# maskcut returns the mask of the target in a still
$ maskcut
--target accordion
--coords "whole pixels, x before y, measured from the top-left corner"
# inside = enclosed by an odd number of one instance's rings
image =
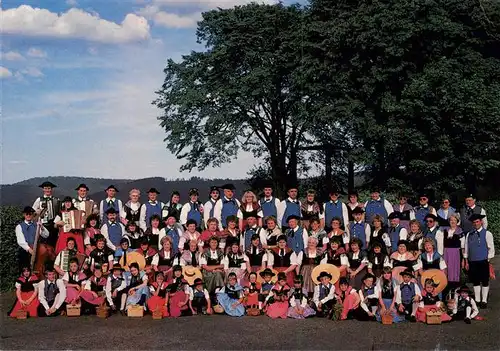
[[[69,232],[72,230],[81,230],[85,227],[85,223],[87,215],[86,215],[85,211],[79,210],[71,210],[73,211],[63,212],[62,215],[62,220],[64,224],[63,228],[64,232]]]

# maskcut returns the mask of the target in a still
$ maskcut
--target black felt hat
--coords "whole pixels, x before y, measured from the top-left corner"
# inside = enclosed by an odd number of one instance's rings
[[[57,186],[51,182],[49,181],[44,181],[43,183],[38,186],[41,188],[48,187],[52,188],[56,188]]]
[[[113,185],[110,185],[104,190],[107,191],[111,189],[113,189],[117,192],[119,192],[117,188]]]
[[[78,190],[82,188],[87,189],[85,190],[89,191],[89,188],[86,184],[82,183],[78,185],[75,189],[76,190]]]

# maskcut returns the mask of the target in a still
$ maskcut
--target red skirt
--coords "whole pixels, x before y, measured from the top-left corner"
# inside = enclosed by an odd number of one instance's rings
[[[57,256],[58,253],[66,248],[68,238],[73,237],[75,240],[77,248],[79,253],[84,254],[85,254],[85,248],[82,234],[78,234],[69,232],[64,232],[60,231],[55,250]]]
[[[294,285],[294,279],[296,275],[295,270],[291,270],[293,271],[287,273],[286,275],[287,279],[287,285],[293,287]],[[289,267],[274,267],[272,268],[279,272],[283,272]]]
[[[258,306],[259,305],[258,296],[259,295],[256,291],[256,293],[252,293],[247,295],[246,300],[246,301],[245,305],[248,307],[254,306]]]
[[[80,293],[81,292],[72,287],[67,287],[66,292],[66,303],[70,303],[75,299],[77,299]]]
[[[102,305],[105,299],[105,296],[99,296],[95,297],[90,290],[85,290],[81,293],[80,297],[87,302],[94,305],[99,306],[97,305]]]
[[[39,305],[39,301],[37,296],[35,296],[35,297],[32,301],[28,306],[23,307],[19,301],[20,300],[16,300],[16,302],[13,308],[10,313],[10,317],[16,318],[17,316],[17,312],[23,309],[27,311],[28,315],[31,317],[37,317],[37,309]],[[26,300],[30,298],[33,293],[33,291],[29,292],[21,292],[21,296],[23,300]]]
[[[147,301],[147,306],[150,312],[153,313],[158,308],[162,309],[162,316],[165,317],[169,317],[168,309],[165,305],[165,303],[166,299],[158,296],[151,296]]]
[[[267,315],[273,319],[280,318],[286,319],[289,305],[288,301],[276,301],[267,307]]]
[[[180,317],[183,310],[185,310],[190,307],[187,304],[182,307],[177,306],[180,302],[184,302],[186,298],[186,293],[183,291],[179,291],[172,294],[170,294],[169,303],[169,313],[170,317]]]

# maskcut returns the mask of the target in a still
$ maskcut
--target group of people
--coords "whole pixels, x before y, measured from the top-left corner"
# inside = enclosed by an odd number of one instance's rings
[[[141,204],[139,189],[131,189],[126,204],[116,198],[117,188],[111,185],[105,190],[107,197],[98,203],[88,197],[89,188],[84,184],[78,185],[76,197],[66,197],[61,201],[53,195],[54,183],[43,182],[43,194],[23,210],[24,218],[16,228],[20,275],[16,283],[17,300],[9,314],[14,318],[20,310],[32,316],[51,316],[64,314],[67,305],[80,305],[82,314],[94,314],[97,306],[107,305],[113,311],[126,315],[130,306],[140,306],[146,311],[168,317],[199,314],[223,313],[234,316],[267,314],[271,318],[304,318],[315,316],[336,319],[382,320],[386,314],[395,322],[410,321],[426,321],[427,311],[439,311],[442,321],[479,319],[479,308],[487,309],[490,276],[495,274],[490,262],[495,252],[492,233],[487,230],[487,213],[472,195],[466,197],[464,206],[458,210],[451,207],[449,199],[443,198],[439,208],[431,207],[427,194],[420,194],[418,206],[408,205],[406,196],[400,196],[396,205],[381,196],[379,189],[372,189],[370,199],[361,204],[355,191],[349,192],[346,203],[340,201],[341,193],[338,189],[331,189],[327,202],[319,203],[314,190],[308,190],[304,200],[299,201],[297,185],[288,186],[286,199],[281,201],[274,196],[272,186],[266,186],[260,199],[251,191],[245,191],[241,200],[235,199],[235,187],[231,184],[210,188],[208,202],[202,203],[197,189],[190,189],[187,203],[181,204],[181,194],[173,191],[167,203],[159,201],[160,192],[153,187],[147,191],[148,200]],[[75,218],[83,215],[84,222],[74,227]],[[473,291],[465,285],[467,281],[473,284]]]

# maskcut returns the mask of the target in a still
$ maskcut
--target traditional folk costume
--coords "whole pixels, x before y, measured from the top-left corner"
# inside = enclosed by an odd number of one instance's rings
[[[193,202],[191,201],[185,204],[184,204],[181,210],[180,215],[180,223],[186,227],[187,221],[193,220],[196,224],[196,228],[201,229],[203,225],[203,210],[204,212],[203,204],[199,201]]]
[[[398,247],[398,243],[402,240],[406,240],[408,237],[408,233],[406,229],[400,224],[395,225],[397,226],[390,226],[387,234],[389,238],[390,242],[390,252],[396,252]],[[391,216],[388,217],[391,218]]]
[[[349,224],[349,213],[347,207],[344,203],[337,199],[336,201],[330,200],[323,205],[323,213],[319,218],[324,218],[325,228],[328,231],[332,230],[331,223],[334,218],[340,218],[340,228],[347,228]]]
[[[332,264],[338,268],[340,273],[340,278],[347,276],[347,268],[349,265],[348,256],[347,258],[346,252],[343,247],[339,247],[336,251],[330,248],[326,251],[326,256],[325,254],[327,264]],[[338,283],[340,283],[336,281],[335,286],[337,290],[339,288]]]
[[[304,283],[304,287],[309,296],[314,292],[315,285],[311,278],[311,274],[314,268],[318,265],[323,263],[327,263],[327,257],[318,249],[313,252],[308,252],[310,250],[306,249],[297,255],[297,263],[300,268],[300,275],[302,275]]]
[[[436,215],[437,217],[437,221],[439,225],[441,230],[447,230],[450,226],[449,222],[450,216],[454,215],[458,215],[456,209],[452,207],[447,207],[449,208],[445,209],[441,207],[437,210]]]
[[[471,216],[475,215],[476,216],[481,216],[482,221],[484,229],[487,229],[487,221],[485,209],[479,205],[475,204],[471,207],[465,205],[461,208],[460,213],[460,224],[464,233],[466,234],[474,230],[471,219]]]
[[[263,231],[261,231],[261,235],[260,239],[261,243],[264,247],[271,248],[275,246],[277,246],[277,240],[280,235],[282,235],[282,233],[281,229],[277,226],[275,228],[271,229],[267,228]]]
[[[350,242],[350,236],[348,232],[343,230],[339,228],[340,229],[334,229],[330,232],[323,239],[323,246],[328,246],[332,238],[336,238],[347,248]]]
[[[104,274],[105,273],[107,272],[109,267],[112,266],[114,258],[112,251],[109,250],[107,246],[102,249],[100,249],[97,247],[90,253],[89,258],[89,264],[92,270],[94,266],[101,266]]]
[[[154,256],[151,263],[152,266],[155,271],[162,271],[165,275],[165,280],[169,280],[172,279],[172,273],[171,269],[175,266],[180,264],[180,255],[174,253],[174,250],[167,251],[160,249]],[[169,274],[167,272],[170,270]]]
[[[371,235],[371,229],[368,223],[367,223],[363,221],[359,222],[353,221],[355,222],[351,222],[348,226],[349,230],[350,238],[357,238],[362,241],[363,247],[359,249],[368,249],[369,245],[369,243],[373,243],[377,238],[372,238],[375,240],[372,240]]]
[[[455,296],[454,303],[452,318],[455,320],[463,320],[470,325],[471,320],[478,316],[479,312],[477,305],[474,299],[469,295],[471,292],[467,286],[462,286],[457,292]],[[462,296],[463,291],[464,292],[468,293],[464,296]]]
[[[243,297],[243,288],[238,284],[232,286],[226,283],[217,293],[217,300],[219,304],[224,308],[225,313],[231,316],[236,317],[240,317],[245,315],[245,305],[238,301]],[[234,303],[237,306],[233,306]]]
[[[347,289],[345,291],[340,288],[336,294],[340,303],[342,304],[342,312],[340,318],[342,320],[346,320],[350,314],[352,316],[358,308],[360,303],[360,298],[356,290],[351,287],[352,286],[347,285]],[[346,278],[345,283],[348,284],[348,280]]]
[[[215,205],[218,199],[219,195],[219,188],[215,186],[211,186],[213,187],[210,187],[210,197],[208,201],[203,205],[203,218],[204,226],[207,227],[207,223],[210,218],[215,218],[214,213]],[[215,197],[216,197],[216,199],[212,198]],[[213,197],[212,197],[212,193],[213,193]]]
[[[438,226],[435,226],[431,228],[426,228],[423,233],[424,233],[424,238],[432,238],[436,245],[437,252],[441,255],[445,254],[444,253],[444,235],[442,231],[440,230]]]
[[[169,317],[176,318],[187,312],[189,308],[188,304],[189,294],[189,287],[187,281],[180,276],[173,279],[167,288],[169,295],[168,307],[168,311]],[[182,307],[178,305],[182,303]]]
[[[73,229],[68,232],[64,232],[64,226],[59,226],[59,233],[55,248],[55,253],[57,254],[66,248],[67,241],[70,237],[74,239],[79,253],[85,254],[85,249],[83,237],[83,233],[81,229]],[[62,221],[64,214],[76,210],[73,206],[70,208],[62,211],[55,217],[54,221],[56,224]],[[69,199],[71,202],[71,198],[66,198],[65,202]]]
[[[137,226],[136,227],[135,222],[132,226],[135,226],[135,229],[135,230],[130,229],[131,225],[128,224],[125,229],[126,229],[124,236],[124,237],[128,239],[130,248],[134,249],[138,249],[139,248],[142,241],[143,233],[141,229]]]
[[[162,210],[165,206],[163,202],[157,201],[152,201],[150,200],[141,205],[140,212],[139,227],[144,231],[151,227],[151,218],[154,216],[158,216],[162,219]],[[149,190],[155,190],[154,188]]]
[[[247,264],[249,264],[252,272],[256,272],[265,267],[268,260],[268,256],[266,252],[267,251],[263,249],[261,245],[257,246],[253,245],[246,250],[245,254],[247,258],[248,259]]]
[[[245,287],[245,306],[247,309],[250,308],[259,308],[259,292],[261,288],[261,284],[257,282],[251,283],[249,281]]]
[[[415,216],[413,211],[414,211],[412,206],[407,203],[403,204],[405,205],[398,204],[393,205],[393,210],[398,213],[400,220],[400,225],[408,231],[410,227],[409,223],[411,219]]]
[[[282,201],[279,205],[277,210],[278,214],[278,223],[281,227],[282,231],[285,232],[288,228],[288,217],[293,216],[300,218],[301,212],[301,204],[300,200],[288,198]]]
[[[142,206],[140,202],[135,202],[129,201],[124,204],[123,209],[125,213],[125,218],[127,221],[127,223],[135,223],[137,227],[144,231],[145,229],[142,228],[140,224],[141,212],[141,208]]]
[[[101,227],[101,233],[106,239],[106,243],[108,247],[112,250],[116,250],[120,245],[121,240],[124,236],[126,232],[124,225],[116,221],[109,221]]]
[[[223,264],[226,275],[227,280],[228,275],[232,273],[236,274],[238,284],[242,284],[242,281],[245,276],[247,270],[246,263],[249,259],[243,254],[230,252],[226,254],[222,260],[221,264]]]
[[[66,248],[58,253],[54,262],[54,266],[65,272],[69,271],[70,260],[74,258],[77,258],[79,263],[79,267],[83,262],[85,256],[77,251],[76,248],[71,250]]]
[[[304,319],[308,317],[316,315],[316,311],[308,305],[307,291],[301,287],[302,288],[295,288],[291,289],[291,293],[289,298],[289,302],[290,306],[287,312],[287,317],[295,319]],[[301,309],[302,313],[297,312]]]
[[[107,198],[101,201],[99,205],[99,211],[100,219],[101,223],[106,224],[108,220],[106,215],[109,210],[112,209],[117,213],[117,222],[121,218],[125,218],[126,214],[123,208],[123,204],[121,200],[115,198],[111,198],[107,197]],[[112,186],[110,186],[105,190],[114,189],[118,192],[118,190]]]
[[[302,202],[300,208],[301,212],[302,224],[305,228],[310,228],[310,221],[316,218],[320,218],[321,213],[322,214],[323,210],[317,201],[314,201],[310,202],[306,200],[306,201]]]
[[[95,249],[96,245],[95,236],[101,233],[99,228],[89,227],[87,227],[84,232],[84,236],[85,254],[87,256],[89,256],[93,249]]]
[[[189,288],[189,296],[191,307],[197,314],[205,314],[209,306],[210,296],[208,290],[204,288],[200,278],[200,282],[195,282],[194,286]]]
[[[44,209],[45,211],[44,215],[41,219],[43,225],[49,233],[48,237],[43,236],[41,241],[54,248],[56,244],[58,236],[58,229],[54,225],[54,220],[61,207],[61,202],[57,197],[50,195],[44,195],[37,198],[34,202],[32,207],[36,213],[40,214]],[[41,188],[47,187],[54,188],[57,186],[52,183],[47,181],[38,186]]]
[[[424,271],[430,269],[438,269],[444,271],[447,267],[446,263],[443,257],[437,252],[433,251],[434,252],[425,252],[421,253],[418,259],[417,265],[416,269],[421,269]]]
[[[395,300],[396,294],[397,282],[393,279],[387,280],[382,277],[377,284],[376,289],[376,293],[380,299],[381,299],[386,311],[392,315],[393,319],[393,323],[405,322],[405,317],[397,313]],[[376,314],[377,321],[381,322],[382,318],[381,314],[382,310],[381,308]],[[391,311],[390,308],[393,304],[395,311]]]
[[[318,248],[322,248],[324,247],[323,240],[326,236],[327,238],[327,232],[322,228],[320,228],[316,231],[312,231],[312,229],[311,228],[308,232],[309,237],[313,237],[317,239],[318,243],[317,246]]]
[[[462,254],[461,249],[464,244],[465,239],[461,228],[457,227],[456,229],[447,228],[444,232],[444,259],[446,263],[447,269],[447,273],[448,283],[455,286],[459,284],[460,280],[461,272],[461,258]]]
[[[309,236],[307,230],[298,225],[294,228],[290,228],[286,230],[284,235],[286,235],[287,239],[287,246],[293,250],[297,255],[304,250],[305,246],[306,248]]]
[[[128,294],[126,300],[125,306],[134,305],[144,305],[149,294],[149,291],[147,285],[144,286],[135,291],[133,295]],[[148,278],[144,271],[140,271],[138,275],[134,275],[130,274],[130,275],[126,277],[126,288],[127,294],[131,288],[135,288],[143,284],[148,282]]]
[[[251,227],[246,227],[241,238],[241,242],[243,247],[243,251],[245,251],[251,247],[251,243],[253,235],[258,235],[260,241],[260,238],[265,230],[261,227],[260,227],[256,225]]]
[[[184,249],[183,243],[181,246],[181,238],[183,237],[184,233],[180,227],[176,225],[171,226],[167,226],[160,230],[159,237],[158,237],[160,245],[161,243],[163,238],[167,236],[170,237],[174,254],[176,254],[182,250]]]
[[[65,302],[70,305],[74,301],[78,301],[80,297],[81,288],[83,283],[85,282],[87,278],[83,272],[66,272],[62,279],[66,286],[66,298]],[[74,287],[68,285],[77,285],[80,287],[80,291]]]
[[[16,226],[15,230],[18,247],[18,253],[19,271],[21,271],[23,267],[29,267],[31,262],[31,255],[29,252],[29,248],[33,249],[34,246],[37,228],[37,224],[32,221],[27,221],[23,220],[21,223]],[[41,226],[40,236],[43,238],[49,238],[49,232],[44,225],[42,228]],[[26,207],[23,212],[25,213],[32,212],[33,209]]]
[[[278,208],[280,204],[280,200],[275,197],[272,196],[268,198],[264,197],[262,197],[259,201],[259,206],[260,204],[262,210],[263,218],[267,218],[272,216],[273,218],[277,218],[278,214]]]
[[[416,258],[409,252],[400,253],[397,251],[393,253],[392,253],[390,257],[392,261],[392,266],[393,268],[398,267],[404,267],[414,269],[414,270],[418,270],[418,263]]]
[[[259,309],[262,309],[262,305],[266,300],[270,293],[274,285],[274,283],[270,280],[276,275],[270,268],[265,268],[262,272],[258,273],[263,280],[260,287],[260,292],[258,296],[259,305]]]
[[[379,298],[379,291],[377,290],[375,285],[369,286],[363,284],[361,288],[358,291],[360,299],[360,307],[358,310],[358,318],[362,320],[370,320],[374,318],[368,315],[369,312],[375,315],[378,308]]]
[[[348,262],[348,267],[352,270],[356,270],[364,264],[365,267],[360,270],[354,277],[350,277],[350,284],[353,288],[357,289],[361,288],[363,276],[368,272],[366,266],[368,263],[365,251],[359,251],[355,252],[351,251],[347,254]]]
[[[222,230],[228,226],[226,221],[227,217],[232,216],[237,216],[238,211],[241,205],[240,201],[233,197],[229,199],[225,196],[215,202],[214,209],[214,216],[219,222],[219,230],[223,231]]]
[[[408,232],[407,245],[407,250],[411,252],[415,255],[419,253],[422,248],[424,235],[422,231],[414,232],[410,231]]]
[[[287,270],[292,266],[298,266],[298,258],[296,253],[290,248],[280,249],[277,246],[269,251],[268,261],[267,264],[269,268],[273,268],[279,272],[283,272]],[[294,269],[293,269],[287,273],[287,283],[289,286],[293,286],[293,281],[296,274]]]
[[[272,289],[270,293],[266,298],[266,302],[268,305],[266,314],[270,317],[274,319],[279,318],[286,319],[287,317],[289,305],[288,298],[290,287],[286,284],[283,286],[277,282]]]
[[[241,228],[244,228],[248,226],[247,221],[248,218],[253,217],[257,219],[258,220],[263,218],[263,213],[261,208],[258,202],[253,203],[241,204],[239,208],[237,213],[237,217],[242,220],[242,224]],[[250,236],[252,235],[254,234],[250,234]]]
[[[377,278],[379,278],[383,273],[383,269],[384,267],[391,266],[391,261],[389,256],[384,252],[376,253],[372,251],[370,251],[367,256],[367,266],[369,271]]]
[[[237,228],[232,229],[228,227],[224,229],[224,231],[220,234],[221,238],[219,247],[227,252],[228,252],[233,244],[236,243],[241,247],[244,247],[243,233]],[[209,239],[211,236],[218,235],[219,232],[214,232],[205,231],[203,237]],[[206,235],[205,232],[209,232]],[[205,244],[207,241],[205,239]]]
[[[189,232],[190,231],[184,231],[183,235],[180,239],[179,243],[179,247],[183,249],[184,250],[189,250],[189,243],[192,241],[196,241],[199,248],[202,249],[204,245],[204,243],[201,239],[201,235],[197,230],[193,233]]]
[[[53,282],[46,279],[41,281],[38,285],[38,297],[40,304],[38,307],[38,317],[54,316],[58,315],[63,311],[65,307],[66,291],[66,287],[61,279],[55,279]],[[51,308],[55,308],[55,312],[49,315],[45,312]]]
[[[419,304],[419,307],[416,313],[416,317],[419,322],[426,323],[426,312],[434,310],[440,310],[442,303],[438,295],[429,294],[424,290],[422,293],[422,300]],[[445,312],[441,311],[441,321],[446,322],[451,321],[451,317]]]
[[[365,222],[372,223],[374,216],[378,215],[382,218],[383,224],[387,224],[388,217],[393,211],[393,207],[387,199],[380,197],[375,200],[371,199],[365,203]]]
[[[207,270],[203,268],[203,277],[204,283],[207,289],[210,293],[214,292],[218,287],[224,286],[224,281],[225,275],[222,270],[212,271]],[[224,257],[224,254],[222,250],[218,250],[212,251],[211,249],[207,249],[203,254],[200,259],[200,266],[216,266],[221,265]]]
[[[159,309],[162,311],[162,317],[169,317],[169,312],[167,306],[166,300],[168,289],[167,290],[168,285],[166,281],[165,281],[160,284],[153,282],[149,287],[150,292],[150,296],[147,301],[147,306],[149,311],[153,312]]]
[[[318,317],[328,317],[331,313],[336,302],[335,295],[335,286],[329,282],[327,285],[322,284],[322,283],[315,286],[314,292],[313,299],[314,306]],[[319,307],[320,303],[322,305]]]
[[[148,238],[149,242],[149,244],[152,248],[157,249],[161,246],[160,245],[159,237],[161,229],[157,227],[148,227],[144,233],[144,236]]]
[[[427,204],[423,205],[415,206],[414,209],[415,219],[419,221],[421,225],[421,226],[425,227],[426,223],[425,222],[425,217],[429,215],[430,214],[436,216],[436,210],[431,206]]]
[[[179,264],[182,266],[188,266],[199,267],[200,265],[201,253],[196,250],[197,251],[184,250],[181,256],[180,257]]]
[[[104,276],[98,277],[94,275],[84,283],[83,290],[80,296],[82,301],[82,310],[84,314],[94,314],[96,311],[95,307],[102,305],[105,301],[106,295],[105,288],[107,284],[107,280]]]
[[[27,305],[23,306],[18,298],[9,313],[10,317],[16,318],[19,311],[23,310],[27,312],[29,317],[37,317],[37,312],[39,304],[39,300],[37,294],[38,277],[30,272],[30,276],[26,277],[22,274],[16,281],[15,286],[16,290],[16,294],[24,301],[33,300]]]
[[[418,300],[422,299],[422,294],[418,284],[413,281],[406,282],[402,281],[396,288],[396,303],[399,313],[405,316],[405,319],[412,321],[415,321],[415,316],[419,304]],[[408,276],[414,279],[413,271],[409,269],[400,273],[401,276]]]
[[[113,265],[113,271],[107,279],[105,289],[105,293],[107,301],[110,307],[114,309],[119,309],[123,311],[125,307],[126,293],[126,282],[122,275],[124,269],[118,264]],[[116,292],[115,296],[112,295]]]

